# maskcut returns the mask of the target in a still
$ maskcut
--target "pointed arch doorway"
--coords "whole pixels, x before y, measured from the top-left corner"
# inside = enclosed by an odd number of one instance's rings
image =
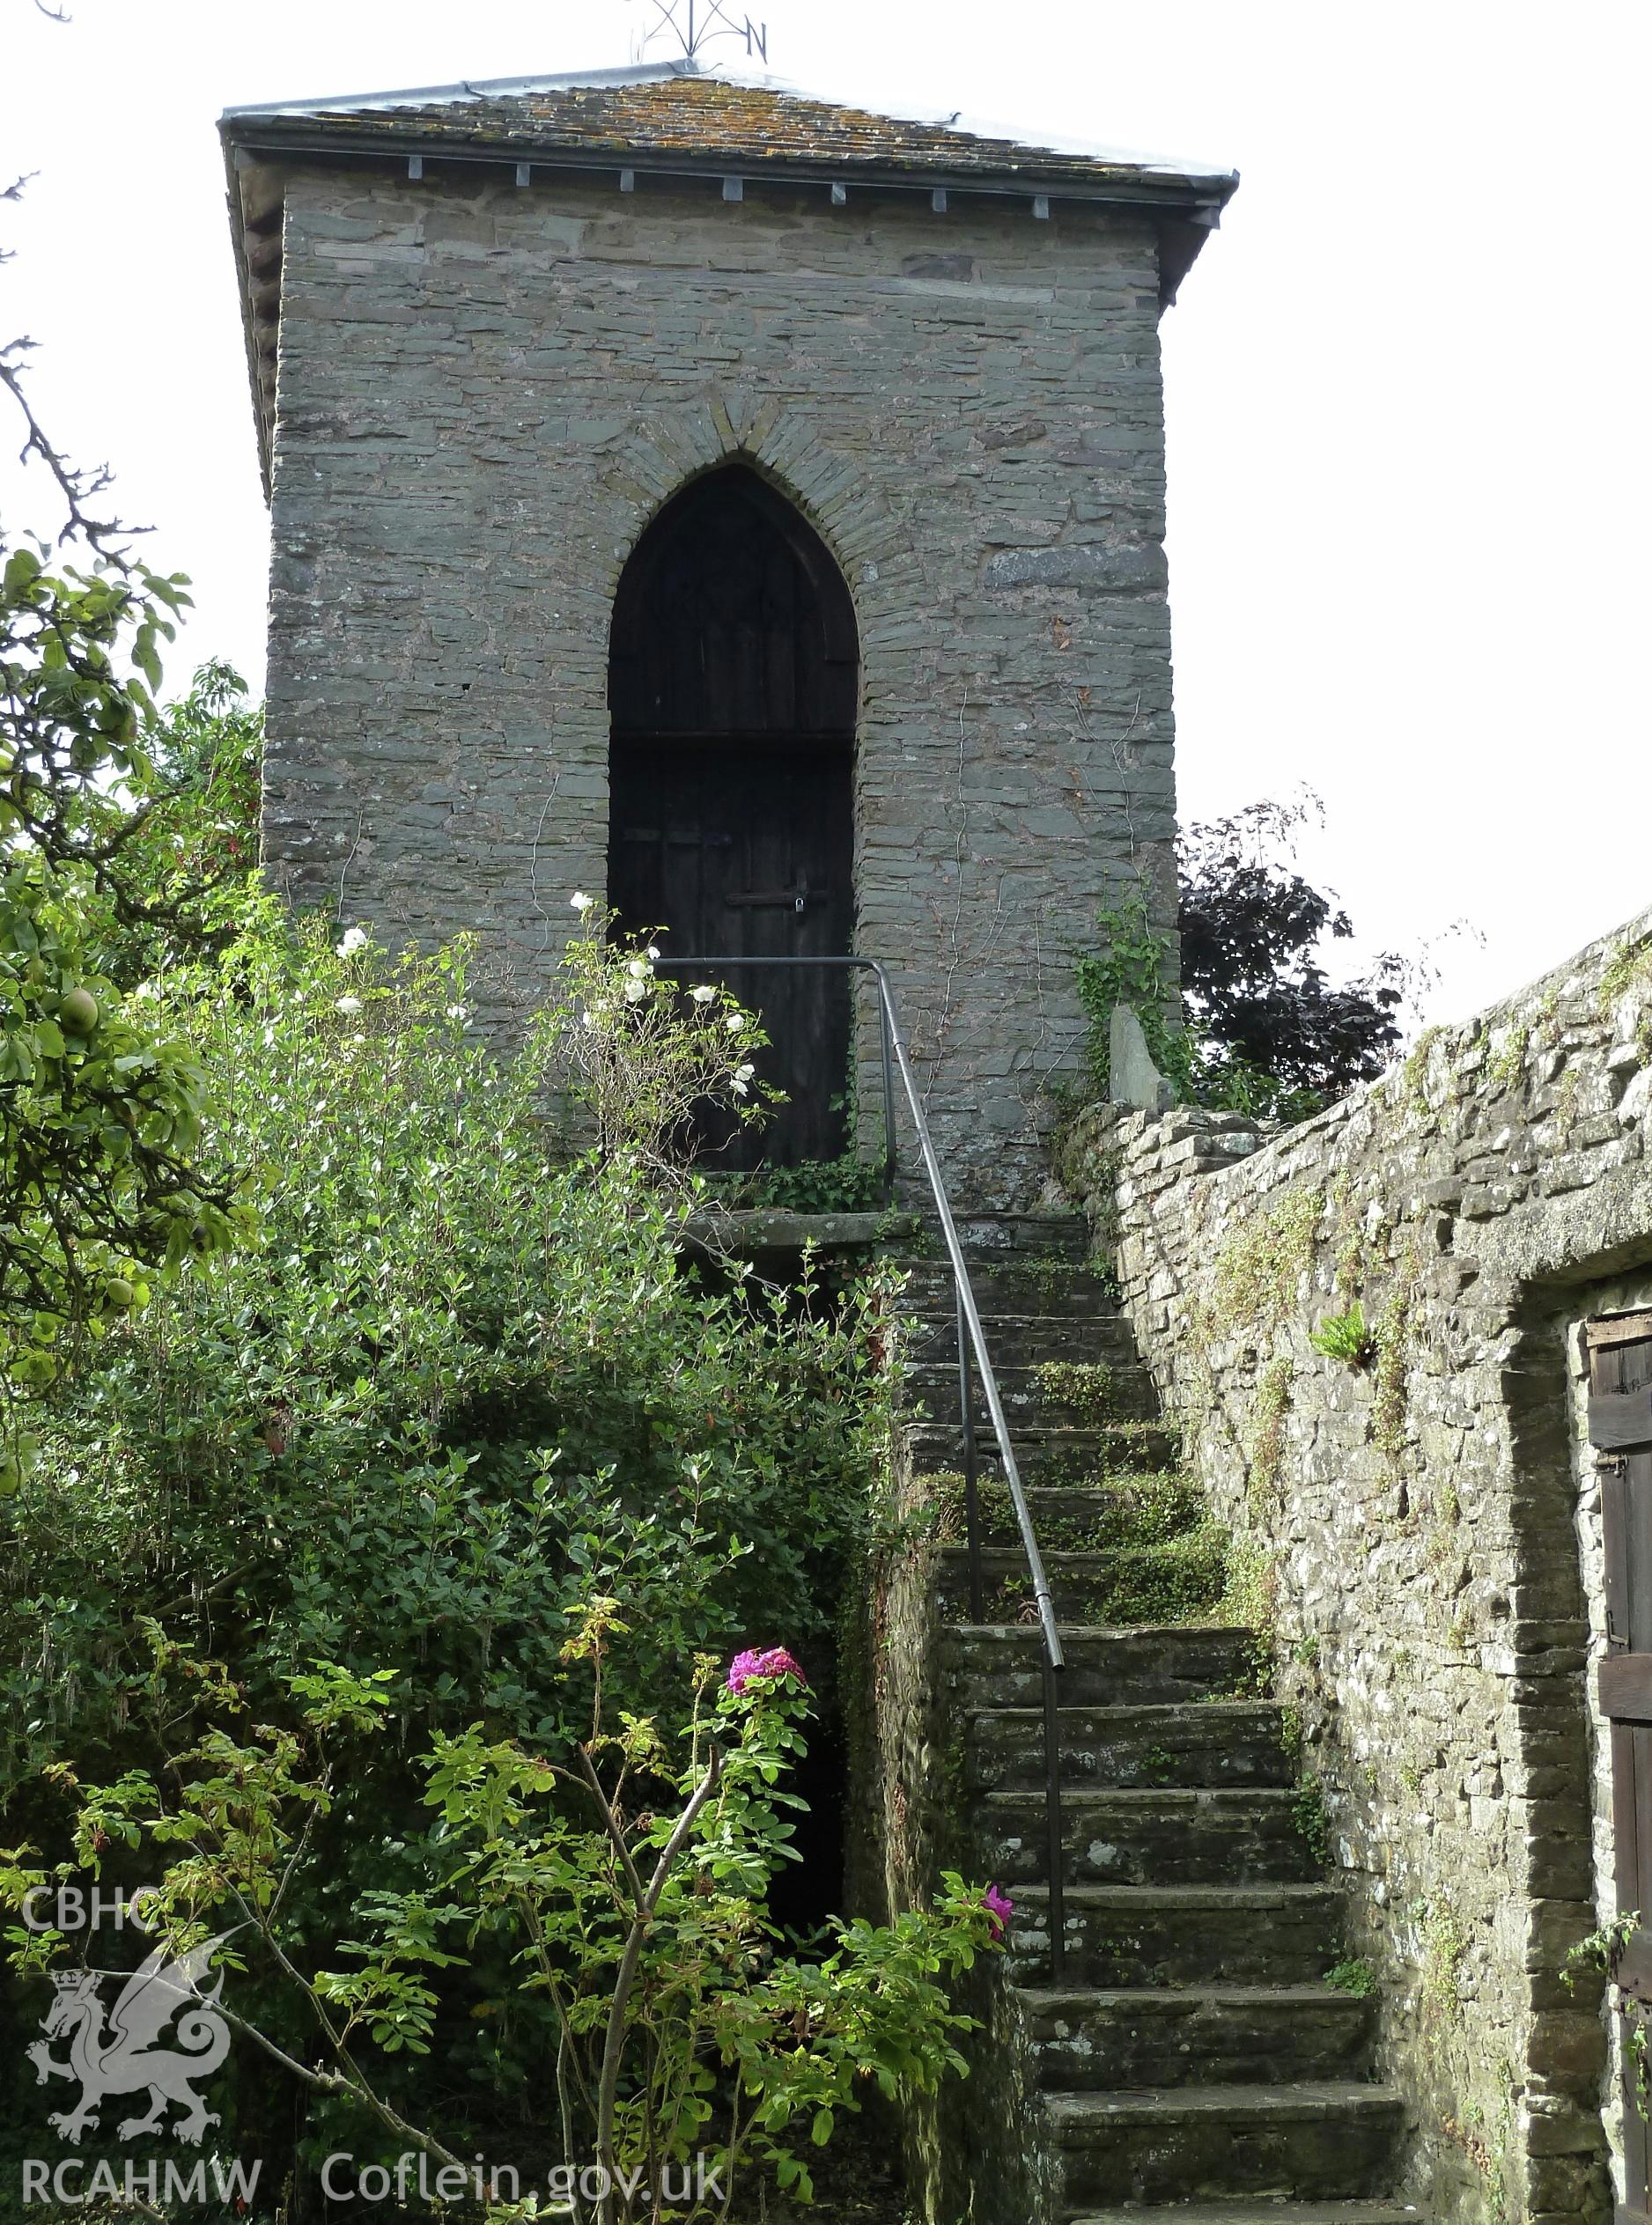
[[[616,591],[610,645],[611,777],[608,895],[624,929],[668,931],[667,954],[719,958],[841,955],[849,950],[853,921],[853,745],[859,693],[859,645],[852,598],[833,557],[801,515],[751,469],[730,465],[699,477],[662,508],[634,549]],[[719,1138],[721,1166],[787,1165],[837,1156],[845,1146],[851,1026],[850,984],[844,969],[719,969],[734,992],[761,1013],[771,1042],[763,1070],[790,1098],[759,1138]]]

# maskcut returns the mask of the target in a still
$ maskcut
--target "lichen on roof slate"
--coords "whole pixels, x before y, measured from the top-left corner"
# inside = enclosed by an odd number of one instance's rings
[[[399,96],[394,102],[294,107],[260,119],[260,136],[270,140],[301,129],[307,137],[446,142],[458,148],[672,156],[757,165],[808,165],[1025,179],[1028,182],[1095,184],[1110,177],[1139,179],[1141,163],[1062,152],[936,123],[903,120],[797,93],[711,75],[669,75],[617,84],[571,84],[494,96],[483,92],[419,104]]]

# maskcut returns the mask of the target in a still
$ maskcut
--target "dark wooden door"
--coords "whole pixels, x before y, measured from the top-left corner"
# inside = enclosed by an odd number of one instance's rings
[[[1625,2040],[1632,2023],[1652,2014],[1652,1313],[1593,1322],[1586,1330],[1589,1368],[1589,1434],[1601,1478],[1608,1643],[1598,1673],[1599,1707],[1610,1725],[1617,1912],[1644,1919],[1619,1957],[1613,1974],[1624,1995]],[[1652,2154],[1641,2077],[1626,2046],[1623,2098],[1626,2196],[1619,2218],[1641,2225],[1652,2217]]]
[[[853,925],[852,739],[859,685],[858,642],[848,591],[828,551],[798,513],[753,473],[733,468],[705,475],[665,507],[633,552],[616,595],[610,659],[611,781],[608,897],[626,930],[665,930],[667,958],[838,957],[848,954]],[[786,1093],[787,1103],[756,1138],[708,1122],[702,1146],[721,1166],[787,1165],[837,1155],[845,1144],[852,995],[844,968],[748,969],[715,964],[707,969],[760,1013],[772,1043],[757,1057],[762,1077]]]
[[[852,926],[850,868],[852,839],[847,788],[837,757],[800,748],[778,752],[746,745],[670,744],[616,750],[609,896],[624,925],[667,931],[667,955],[822,957],[846,953]],[[766,1129],[749,1140],[713,1126],[704,1138],[715,1163],[731,1168],[831,1158],[844,1150],[850,1037],[846,976],[842,969],[720,967],[709,969],[763,1019],[771,1046],[758,1055],[760,1072],[789,1098]]]

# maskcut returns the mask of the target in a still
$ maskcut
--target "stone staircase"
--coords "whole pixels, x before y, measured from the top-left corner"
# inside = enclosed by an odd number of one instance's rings
[[[1177,2225],[1381,2225],[1416,2214],[1386,2195],[1397,2180],[1402,2103],[1369,2074],[1375,2005],[1325,1982],[1339,1956],[1339,1904],[1318,1855],[1282,1709],[1262,1694],[1262,1653],[1252,1633],[1221,1622],[1222,1544],[1183,1474],[1124,1319],[1085,1263],[1081,1222],[1028,1219],[970,1224],[965,1248],[1060,1618],[1068,1665],[1059,1688],[1067,1949],[1064,1986],[1051,1984],[1040,1641],[989,1423],[977,1419],[986,1534],[985,1623],[969,1624],[951,1284],[943,1256],[909,1259],[909,1308],[919,1322],[908,1352],[913,1472],[932,1476],[952,1535],[940,1557],[940,1691],[960,1792],[948,1858],[1004,1885],[1016,1903],[1004,1967],[1033,2097],[1025,2120],[978,2141],[975,2216],[992,2220],[993,2137],[1037,2145],[1038,2225],[1142,2225],[1157,2211]]]

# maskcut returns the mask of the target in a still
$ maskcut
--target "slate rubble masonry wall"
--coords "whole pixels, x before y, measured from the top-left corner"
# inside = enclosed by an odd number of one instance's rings
[[[1585,1438],[1578,1329],[1589,1315],[1643,1301],[1652,1281],[1652,1190],[1646,1145],[1652,1093],[1652,913],[1481,1018],[1427,1036],[1409,1060],[1317,1118],[1265,1144],[1235,1115],[1086,1112],[1063,1146],[1063,1171],[1117,1261],[1127,1309],[1168,1407],[1184,1421],[1216,1514],[1238,1534],[1240,1574],[1272,1607],[1286,1695],[1302,1709],[1308,1765],[1319,1774],[1347,1897],[1352,1949],[1370,1958],[1382,1985],[1384,2073],[1411,2097],[1415,2188],[1438,2217],[1576,2220],[1608,2214],[1603,2112],[1616,2124],[1597,2000],[1560,1984],[1565,1951],[1611,1911],[1610,1826],[1591,1668],[1602,1647],[1598,1487]],[[1358,1301],[1381,1337],[1379,1357],[1363,1372],[1317,1355],[1308,1342],[1318,1321]]]
[[[1125,210],[1056,215],[970,203],[940,217],[915,196],[855,195],[852,208],[763,184],[725,205],[713,182],[619,194],[609,182],[505,183],[297,168],[286,186],[275,464],[265,856],[279,886],[399,940],[480,930],[496,1017],[542,986],[571,923],[569,893],[603,888],[607,835],[608,619],[619,571],[651,514],[690,476],[727,457],[750,460],[799,504],[841,561],[857,604],[864,662],[857,808],[858,947],[893,964],[944,1154],[968,1201],[1004,1204],[1035,1179],[1044,1079],[1077,1064],[1082,1035],[1069,954],[1090,938],[1095,910],[1145,873],[1167,925],[1173,916],[1173,783],[1156,249],[1150,226]],[[861,1034],[863,1105],[878,1104],[869,1026]]]

